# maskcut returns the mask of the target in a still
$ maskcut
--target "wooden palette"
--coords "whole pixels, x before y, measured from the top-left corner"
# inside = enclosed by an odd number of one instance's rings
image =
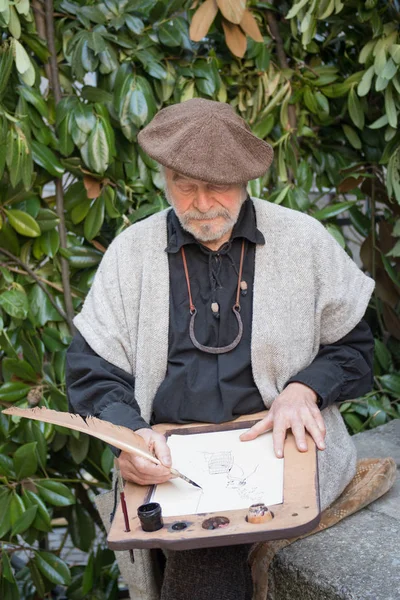
[[[194,514],[176,517],[164,517],[164,528],[154,532],[143,532],[137,514],[137,508],[148,500],[152,486],[141,486],[127,482],[124,489],[130,524],[130,532],[125,531],[125,523],[120,503],[117,509],[108,537],[109,548],[116,550],[127,550],[135,548],[161,548],[177,550],[251,543],[299,536],[313,529],[318,524],[320,516],[316,446],[311,437],[307,435],[308,452],[298,452],[294,437],[290,431],[285,441],[284,496],[283,503],[268,507],[275,517],[267,523],[250,524],[246,521],[247,509],[223,511],[216,513]],[[249,416],[243,416],[231,422],[218,425],[202,424],[187,425],[165,424],[154,426],[155,430],[166,435],[177,434],[185,435],[245,428],[250,427],[266,415],[265,411]],[[230,521],[222,527],[211,529],[205,529],[202,524],[209,519],[214,520],[218,517],[224,517]]]

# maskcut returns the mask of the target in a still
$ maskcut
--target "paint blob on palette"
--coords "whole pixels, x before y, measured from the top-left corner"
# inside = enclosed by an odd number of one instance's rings
[[[173,467],[201,485],[202,490],[197,489],[178,478],[154,487],[151,500],[160,503],[164,517],[243,509],[255,503],[263,503],[269,506],[283,503],[283,485],[284,459],[276,458],[273,448],[272,432],[268,432],[251,441],[243,442],[238,438],[248,429],[185,435],[171,435],[168,439],[168,444],[171,450]]]

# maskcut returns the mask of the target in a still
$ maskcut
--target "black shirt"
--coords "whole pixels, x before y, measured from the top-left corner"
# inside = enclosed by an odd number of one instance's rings
[[[217,251],[212,251],[196,241],[192,235],[183,230],[174,212],[170,211],[167,219],[170,286],[169,338],[167,374],[154,399],[151,423],[170,422],[182,423],[198,421],[218,423],[231,420],[240,415],[257,412],[265,408],[252,376],[250,353],[255,247],[266,242],[261,232],[257,229],[253,204],[249,199],[244,204],[229,241]],[[134,397],[134,377],[98,356],[85,341],[81,335],[77,333],[68,351],[66,378],[71,410],[84,416],[91,414],[118,424],[137,429],[148,425],[140,416],[139,408]],[[335,401],[355,398],[370,390],[372,382],[373,339],[366,322],[362,321],[357,327],[340,341],[323,347],[310,365],[287,382],[297,381],[307,385],[319,394],[321,410]],[[228,353],[216,355],[202,352],[194,347],[189,336],[189,300],[181,253],[184,246],[188,267],[193,302],[196,307],[195,334],[200,343],[210,346],[224,346],[231,343],[237,334],[238,326],[232,307],[235,303],[241,247],[244,239],[245,251],[242,280],[247,283],[247,294],[240,297],[243,337],[238,346]],[[219,304],[219,318],[211,311],[211,303]]]

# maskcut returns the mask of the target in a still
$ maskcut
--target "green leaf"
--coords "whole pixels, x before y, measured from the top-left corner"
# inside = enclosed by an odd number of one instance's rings
[[[292,189],[293,193],[294,200],[298,207],[301,211],[307,211],[310,205],[310,198],[307,192],[300,187],[296,187]]]
[[[273,114],[269,114],[257,122],[255,124],[252,128],[254,135],[263,139],[272,131],[274,124],[275,120]]]
[[[267,70],[269,66],[271,56],[266,44],[260,43],[259,42],[260,49],[255,58],[255,62],[256,68],[259,71],[267,71]]]
[[[204,95],[213,96],[216,90],[216,86],[214,81],[212,77],[209,77],[205,78],[200,78],[196,79],[196,87],[199,91],[200,93]]]
[[[400,202],[400,148],[397,148],[392,154],[389,160],[387,171],[387,187],[390,198],[393,194],[399,204]],[[395,248],[388,254],[389,256],[394,255]],[[397,138],[393,138],[394,142]]]
[[[397,127],[397,112],[395,103],[393,97],[393,89],[390,84],[385,91],[385,107],[386,113],[388,120],[390,126],[396,129]]]
[[[37,510],[37,506],[32,506],[26,510],[23,514],[15,523],[11,534],[12,536],[23,533],[25,531],[31,526],[36,516]]]
[[[365,118],[364,112],[360,101],[353,86],[350,90],[348,97],[348,109],[350,117],[355,125],[361,130],[362,130],[364,126]]]
[[[169,47],[176,47],[181,45],[181,33],[179,29],[175,25],[173,19],[159,26],[158,35],[159,39],[162,44]]]
[[[390,58],[389,58],[381,74],[381,78],[382,77],[389,80],[392,79],[397,72],[398,68],[394,61]]]
[[[11,583],[15,583],[15,580],[10,561],[8,555],[4,546],[2,548],[2,556],[1,554],[2,562],[2,567],[1,571],[2,575],[7,581]],[[5,598],[4,598],[4,600],[9,600]]]
[[[380,382],[384,389],[388,390],[391,393],[398,398],[400,397],[400,375],[393,375],[387,374],[389,375],[384,375],[379,378]]]
[[[52,230],[59,224],[60,220],[55,212],[49,209],[40,208],[36,220],[40,228],[41,233],[43,233]]]
[[[322,209],[316,211],[312,216],[319,220],[323,220],[331,218],[346,211],[355,204],[356,201],[347,201],[333,204],[327,206]]]
[[[71,219],[74,224],[78,224],[84,220],[90,210],[91,204],[90,200],[87,198],[85,198],[71,210]]]
[[[4,538],[5,536],[11,528],[11,513],[10,511],[11,501],[14,495],[12,492],[7,489],[4,493],[0,493],[0,539]]]
[[[30,59],[26,51],[22,45],[17,39],[13,39],[12,42],[14,47],[15,57],[16,66],[19,73],[23,74],[29,71],[32,64]]]
[[[24,360],[19,359],[15,359],[6,357],[3,360],[2,366],[4,379],[8,381],[16,377],[22,380],[35,383],[38,379],[37,375],[34,370],[28,362]]]
[[[0,231],[0,245],[15,255],[19,256],[20,251],[20,247],[18,237],[15,231],[8,222],[4,222],[2,227]]]
[[[87,39],[88,47],[92,49],[95,55],[97,55],[102,52],[106,51],[106,43],[104,39],[98,31],[92,31],[88,33]]]
[[[22,97],[28,102],[33,105],[38,112],[44,117],[48,119],[49,117],[49,113],[47,105],[44,99],[37,90],[33,89],[35,88],[19,85],[17,89]]]
[[[40,531],[48,532],[51,531],[51,518],[46,506],[41,498],[35,493],[29,490],[24,489],[23,494],[24,505],[28,508],[31,506],[37,506],[37,513],[34,521],[33,526]]]
[[[13,317],[21,319],[26,319],[28,312],[28,301],[26,293],[19,290],[10,290],[0,294],[0,305],[6,313]]]
[[[345,135],[347,139],[352,146],[357,149],[361,149],[362,147],[362,143],[356,131],[351,127],[349,125],[343,124],[342,127]]]
[[[9,507],[10,513],[11,527],[13,527],[19,518],[24,514],[25,508],[21,497],[17,493],[13,492],[10,504],[10,509]]]
[[[13,466],[13,462],[11,458],[5,455],[0,453],[0,475],[9,478],[15,478],[15,474]]]
[[[40,236],[41,231],[39,226],[35,220],[27,213],[20,210],[12,209],[8,210],[4,210],[12,227],[20,234],[29,237],[36,237]]]
[[[14,464],[14,468],[16,472],[17,478],[19,481],[36,473],[38,465],[36,450],[37,442],[32,442],[19,447],[14,454],[13,460]]]
[[[70,265],[76,268],[81,269],[96,266],[101,261],[103,254],[95,249],[78,246],[73,246],[68,248],[68,250],[60,249],[60,253],[69,261]]]
[[[83,577],[82,586],[82,594],[87,595],[89,591],[93,588],[94,580],[94,557],[92,553],[91,553],[87,564],[85,568]]]
[[[83,86],[81,94],[84,99],[88,101],[93,103],[98,102],[106,104],[113,101],[113,95],[109,92],[103,89],[96,87],[85,85],[87,86]]]
[[[35,140],[32,140],[31,144],[32,146],[32,153],[34,162],[45,169],[51,175],[55,177],[61,177],[65,171],[65,170],[57,158],[52,150],[46,146]]]
[[[108,475],[113,467],[114,461],[114,455],[108,446],[106,446],[106,447],[103,451],[101,458],[101,467],[104,473]]]
[[[81,131],[85,134],[90,134],[96,124],[96,117],[94,113],[93,108],[89,105],[79,102],[75,107],[73,113],[76,124]]]
[[[326,224],[326,229],[339,244],[342,248],[345,248],[346,243],[344,238],[343,235],[338,227],[330,224],[328,224],[327,226]]]
[[[79,503],[70,509],[71,511],[68,518],[68,529],[72,539],[74,546],[85,552],[89,552],[95,538],[96,533],[93,521],[89,515]]]
[[[384,115],[383,115],[375,121],[372,124],[368,126],[371,129],[377,129],[386,126],[388,123],[388,118],[386,114]]]
[[[115,205],[116,195],[114,189],[110,186],[105,186],[102,191],[102,195],[105,201],[105,208],[107,213],[110,218],[116,218],[120,216],[120,214]]]
[[[63,561],[54,554],[42,551],[35,553],[35,563],[42,574],[51,582],[60,585],[70,585],[71,581],[71,575],[68,567],[64,561]]]
[[[61,335],[59,331],[53,327],[44,327],[42,335],[42,339],[46,347],[50,352],[54,352],[64,350],[65,346],[62,341]]]
[[[375,357],[384,371],[388,371],[392,364],[392,360],[390,352],[384,343],[377,339],[374,340],[375,350]]]
[[[71,453],[72,458],[76,464],[80,464],[86,457],[88,453],[89,449],[90,439],[89,441],[89,436],[82,434],[84,435],[79,435],[79,438],[76,438],[73,436],[70,437],[68,443],[68,447]]]
[[[301,160],[298,166],[297,171],[297,184],[309,194],[312,184],[313,180],[313,174],[311,169],[309,165],[305,160]]]
[[[315,114],[319,113],[318,112],[318,106],[317,101],[314,95],[314,94],[309,86],[305,86],[304,91],[304,100],[305,104],[309,111]]]
[[[138,89],[134,89],[131,94],[130,98],[129,107],[129,118],[137,127],[141,127],[146,121],[148,116],[148,109],[146,99],[144,93]]]
[[[38,457],[39,465],[43,470],[46,466],[47,458],[47,451],[48,451],[46,438],[41,430],[47,428],[47,430],[53,426],[49,425],[37,422],[37,421],[30,420],[25,423],[25,436],[27,442],[36,442],[36,452]],[[42,392],[41,388],[33,388],[40,398]]]
[[[29,302],[29,318],[35,326],[43,326],[49,321],[61,321],[62,318],[50,302],[49,299],[43,290],[36,284],[31,287],[31,288],[28,294]]]
[[[300,1],[294,4],[286,16],[286,19],[290,19],[296,16],[301,9],[307,4],[308,0],[300,0]]]
[[[369,40],[362,49],[359,56],[359,62],[362,64],[366,63],[374,48],[377,40]]]
[[[18,401],[26,397],[30,389],[30,386],[23,383],[17,382],[7,382],[0,386],[0,402],[5,402],[9,403]]]
[[[276,204],[280,204],[283,202],[287,195],[291,187],[290,185],[287,185],[281,189],[279,189],[272,193],[268,198],[269,201],[274,203]]]
[[[84,227],[84,234],[86,239],[90,241],[98,235],[103,224],[104,219],[104,215],[105,203],[103,195],[94,200],[85,220]]]
[[[400,64],[400,44],[393,44],[390,48],[390,53],[394,61],[398,64]]]
[[[14,59],[12,49],[9,47],[7,50],[5,47],[1,55],[0,64],[0,98],[3,96],[7,88],[7,84],[8,84],[14,62]]]
[[[101,174],[107,169],[110,159],[110,149],[107,143],[107,138],[102,124],[100,120],[97,120],[96,124],[88,139],[87,143],[81,148],[82,155],[90,168],[95,172]],[[85,146],[87,146],[87,150],[83,151]]]
[[[55,229],[51,229],[53,230],[47,231],[41,235],[43,236],[37,239],[40,241],[40,246],[42,250],[45,254],[51,258],[54,258],[57,253],[60,246],[60,240],[58,231]]]
[[[370,90],[373,78],[375,73],[374,68],[372,65],[371,67],[365,71],[363,76],[357,88],[357,94],[361,97],[367,95]]]
[[[34,560],[30,560],[28,563],[28,567],[30,571],[32,582],[36,589],[39,598],[44,598],[46,591],[43,579]]]
[[[125,22],[129,30],[133,33],[137,35],[141,34],[144,28],[144,24],[142,20],[139,18],[129,14],[125,15]]]
[[[75,498],[67,486],[57,481],[43,480],[35,481],[40,496],[44,501],[55,506],[68,506],[75,503]]]
[[[386,271],[390,278],[396,286],[400,288],[400,277],[398,273],[394,267],[391,264],[389,260],[386,256],[381,253],[381,257]],[[400,254],[400,243],[399,245],[399,256]]]
[[[353,413],[345,412],[343,415],[344,419],[346,423],[349,427],[352,433],[357,433],[362,430],[363,424],[362,419]]]

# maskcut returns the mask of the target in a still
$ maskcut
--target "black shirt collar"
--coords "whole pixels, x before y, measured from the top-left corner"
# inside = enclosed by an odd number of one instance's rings
[[[230,241],[237,238],[244,238],[253,243],[263,245],[265,244],[265,239],[262,233],[257,229],[256,222],[256,218],[254,205],[249,196],[241,208],[238,219],[233,229]],[[193,235],[183,229],[174,211],[172,209],[168,214],[167,222],[168,244],[166,248],[166,253],[175,253],[180,251],[181,247],[188,244],[197,244],[201,246],[201,243],[196,240]]]

